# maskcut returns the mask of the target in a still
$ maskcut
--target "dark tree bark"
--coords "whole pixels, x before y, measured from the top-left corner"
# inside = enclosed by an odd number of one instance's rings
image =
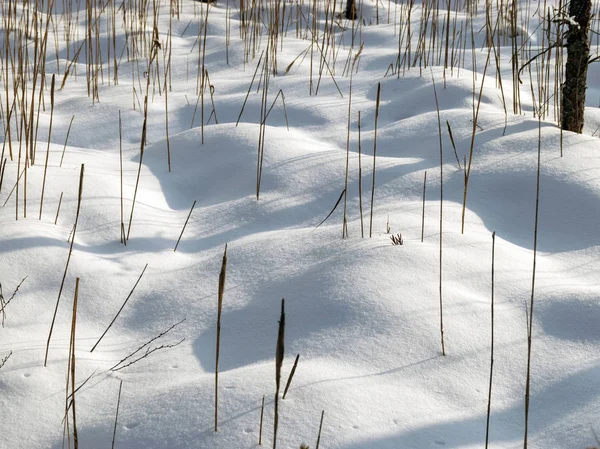
[[[355,0],[347,0],[346,5],[346,7],[345,16],[347,20],[355,20],[356,18]]]
[[[589,47],[588,34],[591,12],[591,0],[570,0],[569,15],[578,23],[579,27],[574,24],[570,25],[567,37],[567,61],[565,71],[565,80],[562,93],[562,128],[571,132],[581,133],[583,129],[586,90],[587,86],[587,70],[589,59]]]

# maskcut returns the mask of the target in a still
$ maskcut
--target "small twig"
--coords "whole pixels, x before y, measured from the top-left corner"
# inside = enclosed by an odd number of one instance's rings
[[[402,234],[400,233],[396,235],[391,235],[390,238],[392,242],[393,245],[403,245],[403,241]]]
[[[8,304],[12,301],[21,286],[28,276],[25,276],[18,285],[11,296],[7,301],[5,301],[2,292],[2,286],[0,282],[0,312],[2,315],[2,327],[4,327],[4,324],[6,316],[5,309]]]
[[[136,359],[131,361],[125,365],[116,368],[114,367],[110,369],[113,371],[117,371],[126,368],[143,359],[147,357],[154,352],[163,349],[173,348],[177,346],[183,342],[186,338],[182,338],[181,340],[176,343],[172,344],[167,344],[161,345],[150,350],[146,350],[144,354]]]
[[[475,125],[480,131],[484,131],[484,128],[483,127],[478,124],[480,123],[475,123]],[[468,120],[472,123],[474,123],[472,119]]]
[[[551,50],[559,45],[560,44],[554,43],[550,44],[550,46],[545,49],[537,54],[531,58],[525,63],[522,65],[517,74],[517,77],[520,84],[524,84],[520,77],[521,73],[525,67],[529,65],[539,57]]]
[[[153,342],[158,339],[165,335],[177,326],[184,322],[186,319],[184,319],[173,325],[166,330],[162,332],[145,343],[133,352],[124,358],[108,370],[112,371],[116,371],[132,364],[132,362],[124,366],[117,368],[120,365],[138,353]],[[147,350],[144,355],[135,361],[137,361],[142,358],[147,357],[150,353],[155,351],[164,347],[171,347],[176,346],[184,340],[179,341],[181,342],[171,346],[163,346],[155,348],[152,350]]]
[[[0,369],[2,368],[11,356],[12,354],[12,350],[11,350],[8,355],[3,358],[0,362]]]

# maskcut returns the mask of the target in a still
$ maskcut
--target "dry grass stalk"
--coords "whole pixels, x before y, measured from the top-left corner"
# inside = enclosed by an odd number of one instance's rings
[[[4,158],[2,165],[2,168],[0,174],[0,193],[1,191],[6,167],[7,159],[9,158]]]
[[[122,126],[121,111],[119,109],[119,151],[120,173],[120,242],[126,245],[126,239],[124,225],[124,213],[123,190],[123,162],[122,139]]]
[[[487,57],[483,72],[476,109],[474,107],[473,116],[473,126],[469,154],[468,165],[466,169],[466,173],[463,197],[461,228],[461,233],[464,233],[465,221],[466,206],[468,187],[473,156],[475,137],[478,125],[477,123],[485,79],[487,70],[489,63],[492,47],[488,49]],[[473,91],[473,95],[475,95],[475,91]]]
[[[61,157],[61,161],[60,162],[59,167],[62,167],[62,165],[66,149],[67,145],[68,139],[73,121],[75,117],[75,115],[73,115],[70,121],[70,122],[66,136],[64,145]]]
[[[136,282],[120,308],[106,329],[89,352],[93,352],[103,338],[114,323],[123,309],[134,292],[137,286],[144,274],[148,266],[147,262]]]
[[[538,140],[537,163],[536,186],[536,197],[535,210],[534,233],[533,259],[532,276],[532,283],[531,292],[528,315],[527,342],[527,367],[526,374],[525,403],[524,449],[527,449],[528,439],[529,414],[530,400],[531,366],[532,342],[533,316],[537,258],[537,242],[538,236],[539,214],[540,181],[541,169],[541,117],[538,115]]]
[[[324,410],[323,410],[321,415],[319,427],[318,435],[316,444],[315,449],[318,449],[320,444],[322,428],[324,416]]]
[[[278,334],[276,349],[276,373],[275,377],[276,385],[276,389],[274,403],[274,426],[273,445],[273,449],[276,449],[277,445],[277,434],[279,419],[279,395],[281,379],[281,372],[284,356],[285,322],[285,312],[284,308],[285,300],[282,298],[281,305],[281,310],[279,323]]]
[[[424,176],[423,186],[422,205],[422,217],[421,242],[425,241],[424,240],[424,233],[425,213],[426,192],[427,172],[428,171],[425,171]]]
[[[175,252],[176,251],[178,246],[186,227],[196,203],[196,200],[194,200],[189,213],[187,217],[181,232],[175,246],[174,251]]]
[[[349,163],[350,141],[351,116],[352,94],[352,84],[354,68],[355,64],[363,49],[362,45],[360,49],[353,59],[352,67],[350,71],[349,92],[348,108],[347,129],[346,152],[345,181],[344,192],[343,217],[342,238],[348,237],[347,222],[347,193],[348,185]]]
[[[492,234],[492,251],[491,274],[491,340],[490,363],[490,374],[488,396],[486,427],[485,448],[488,449],[489,437],[489,432],[491,409],[492,389],[494,357],[494,279],[495,247],[495,230]]]
[[[78,195],[78,201],[75,222],[72,232],[72,236],[67,260],[56,304],[53,315],[46,346],[44,362],[44,367],[47,365],[48,353],[54,325],[60,301],[61,296],[65,281],[72,253],[75,237],[81,205],[83,188],[84,170],[84,164],[81,165]]]
[[[260,417],[259,432],[259,438],[258,445],[261,446],[262,444],[262,430],[263,426],[264,408],[265,399],[264,394],[262,398],[261,409]]]
[[[115,417],[113,432],[112,440],[111,449],[114,449],[115,445],[115,440],[116,436],[117,426],[121,397],[122,385],[123,381],[121,380],[119,385],[118,398]]]
[[[75,385],[75,368],[76,364],[75,353],[75,343],[76,321],[79,284],[80,278],[77,276],[74,297],[71,328],[70,347],[69,362],[71,395],[70,397],[71,401],[70,406],[72,412],[73,430],[73,437],[74,449],[78,449],[78,436],[76,416],[76,409],[75,394],[76,390]],[[70,381],[68,377],[67,382]]]
[[[290,386],[297,367],[299,359],[299,354],[297,354],[291,371],[286,384],[282,398],[283,399],[285,399],[288,390]]]
[[[247,101],[253,84],[258,71],[261,66],[261,64],[262,58],[264,54],[264,49],[260,56],[254,73],[250,84],[247,93],[237,120],[236,123],[236,128],[238,125],[244,110]]]
[[[63,194],[65,192],[61,192],[57,209],[55,217],[54,225],[55,224],[56,226],[59,215],[62,202]]]
[[[375,184],[376,162],[376,156],[377,134],[377,127],[379,111],[380,100],[381,86],[379,82],[378,84],[376,104],[375,118],[374,133],[374,152],[373,157],[372,180],[371,205],[370,206],[370,222],[369,237],[372,237],[373,215],[374,200]]]
[[[450,124],[448,120],[446,120],[447,128],[454,153],[458,166],[458,170],[462,170],[461,164],[457,153],[456,147],[451,128]]]
[[[358,115],[358,177],[359,203],[359,207],[361,230],[361,238],[364,238],[363,210],[362,203],[362,175],[361,152],[361,113],[359,110]]]
[[[440,167],[440,211],[439,234],[440,235],[439,242],[439,252],[440,256],[439,261],[439,293],[440,315],[440,329],[442,353],[445,357],[444,331],[443,326],[443,291],[442,284],[443,262],[443,159],[442,142],[441,123],[437,93],[433,75],[433,71],[431,71],[436,107],[438,123],[439,145]]]
[[[51,136],[53,118],[54,104],[55,80],[55,76],[53,73],[51,84],[51,112],[49,129],[46,156],[45,160],[44,171],[42,187],[41,195],[39,217],[40,221],[42,217],[43,204],[45,188],[46,179],[48,162],[49,158],[49,151]]]
[[[227,243],[225,246],[219,278],[218,293],[217,323],[216,346],[215,371],[215,414],[214,429],[216,433],[218,430],[218,385],[219,363],[220,350],[221,328],[222,306],[226,279],[227,257]]]

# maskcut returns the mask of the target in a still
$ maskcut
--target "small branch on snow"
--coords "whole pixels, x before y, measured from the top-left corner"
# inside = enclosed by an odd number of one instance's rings
[[[170,327],[145,343],[133,352],[124,358],[108,370],[113,371],[117,371],[124,368],[129,366],[144,358],[149,356],[152,353],[158,350],[162,349],[171,348],[176,346],[183,342],[185,338],[177,343],[169,345],[162,345],[151,349],[147,348],[143,355],[132,361],[130,360],[134,356],[148,346],[153,342],[162,337],[186,320],[186,317],[184,319],[174,324]],[[124,362],[128,361],[128,358],[130,361],[126,364],[120,367]]]
[[[12,354],[12,350],[11,350],[8,355],[3,358],[0,362],[0,369],[2,368],[11,356]]]
[[[111,368],[112,371],[117,371],[128,367],[139,361],[144,358],[148,357],[152,353],[162,349],[173,348],[177,346],[183,342],[186,338],[182,338],[179,342],[173,344],[169,344],[161,345],[152,349],[147,349],[143,355],[131,361],[125,365],[119,367],[115,367],[119,365],[118,364]]]
[[[4,327],[6,316],[5,310],[6,306],[10,303],[15,296],[21,286],[28,276],[25,276],[18,285],[14,291],[12,295],[8,300],[9,301],[5,301],[2,292],[2,286],[0,282],[0,312],[2,315],[2,327]]]

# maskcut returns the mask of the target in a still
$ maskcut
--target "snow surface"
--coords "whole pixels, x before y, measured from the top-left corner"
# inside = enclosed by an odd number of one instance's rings
[[[364,2],[363,51],[352,84],[348,194],[348,237],[342,240],[342,203],[318,229],[344,188],[350,77],[341,73],[350,48],[350,22],[340,21],[346,29],[334,72],[343,98],[325,70],[317,95],[309,95],[310,54],[284,74],[285,68],[311,43],[289,31],[278,54],[279,75],[270,77],[269,105],[279,90],[284,91],[289,131],[279,99],[267,121],[260,200],[255,191],[261,96],[253,85],[239,125],[235,125],[260,55],[245,64],[237,10],[233,7],[228,65],[225,60],[226,1],[211,6],[205,63],[210,75],[219,124],[206,124],[202,146],[199,112],[191,126],[195,103],[199,4],[185,3],[179,20],[173,19],[172,89],[168,97],[172,172],[167,169],[164,96],[150,88],[147,137],[132,223],[129,219],[139,163],[143,112],[133,106],[131,65],[122,60],[118,85],[100,84],[98,103],[87,96],[84,58],[62,91],[57,89],[42,221],[37,220],[50,109],[40,112],[38,160],[27,172],[27,218],[23,217],[22,180],[17,221],[14,194],[0,210],[0,280],[7,300],[23,277],[28,276],[6,310],[6,322],[0,330],[0,358],[12,354],[0,371],[1,448],[62,448],[65,390],[75,278],[80,278],[76,336],[76,384],[92,378],[75,394],[80,448],[110,448],[120,379],[123,383],[115,448],[257,448],[261,399],[265,397],[263,446],[272,446],[276,341],[281,297],[286,299],[284,383],[297,353],[300,361],[286,399],[280,401],[278,448],[298,448],[303,441],[315,447],[321,411],[325,410],[320,448],[479,448],[484,446],[490,363],[491,249],[495,230],[495,349],[490,431],[490,447],[514,448],[523,446],[528,304],[532,290],[538,135],[541,131],[541,175],[533,324],[529,445],[536,448],[582,448],[595,444],[594,431],[600,432],[600,142],[598,138],[600,69],[590,66],[585,134],[564,133],[560,156],[560,133],[551,115],[538,121],[527,75],[521,88],[523,114],[513,115],[509,42],[501,51],[503,89],[508,107],[507,121],[493,62],[487,70],[480,108],[463,235],[461,221],[464,176],[454,155],[445,123],[449,120],[460,160],[469,150],[473,126],[473,52],[477,60],[475,92],[479,93],[486,56],[483,5],[475,21],[476,49],[467,48],[466,67],[444,72],[443,66],[409,69],[397,76],[384,73],[397,59],[398,38],[393,16],[401,12],[391,3],[392,21],[374,25],[374,4]],[[223,305],[219,387],[219,432],[214,432],[214,378],[218,277],[225,243],[228,247],[227,279]],[[443,282],[445,357],[441,353],[439,325],[440,170],[438,124],[432,77],[438,93],[443,145]],[[80,166],[85,163],[82,205],[72,254],[51,341],[47,367],[43,366],[45,346],[69,250],[68,237],[75,222]],[[158,351],[119,372],[109,369],[145,342],[185,318],[184,322],[155,343],[179,346]],[[372,239],[368,237],[377,82],[381,82]],[[119,110],[122,118],[125,226],[132,225],[127,246],[120,244]],[[358,110],[361,114],[362,182],[365,238],[361,238],[358,187]],[[125,308],[93,354],[90,350],[120,308],[146,263],[148,268]],[[7,164],[0,202],[5,202],[17,178],[17,157]],[[46,74],[63,73],[68,62],[62,49],[58,60],[49,56]],[[163,3],[159,23],[160,41],[167,39],[168,6]],[[420,243],[423,178],[427,171],[424,242]],[[62,167],[58,167],[71,116],[75,115]],[[389,219],[390,234],[402,233],[404,245],[393,246],[385,229]],[[194,200],[196,204],[176,252],[175,244]],[[412,18],[415,48],[421,4]],[[62,191],[64,195],[57,224],[53,222]],[[540,43],[532,18],[531,41]],[[386,17],[389,4],[380,4],[379,16]],[[125,32],[117,30],[121,47]]]

